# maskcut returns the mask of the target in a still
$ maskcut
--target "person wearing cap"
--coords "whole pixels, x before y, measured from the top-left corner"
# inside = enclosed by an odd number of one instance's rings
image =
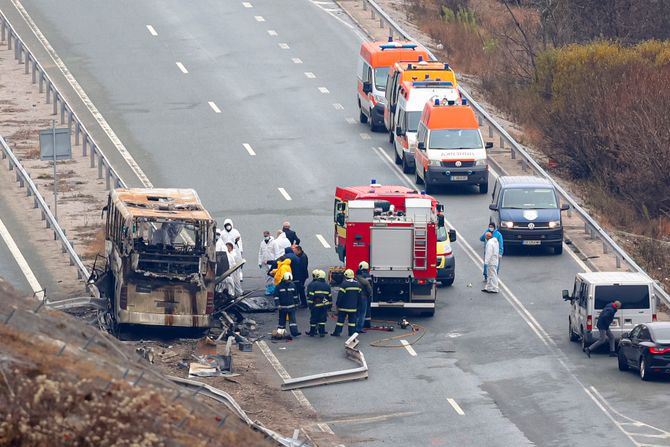
[[[278,329],[285,329],[286,321],[288,319],[290,332],[291,336],[296,337],[300,335],[296,320],[296,303],[298,299],[297,292],[293,282],[293,277],[291,273],[287,272],[283,276],[282,280],[275,289],[275,303],[278,309]]]
[[[322,270],[317,269],[312,272],[312,280],[307,287],[307,300],[310,310],[310,331],[305,333],[312,337],[316,335],[318,328],[318,333],[320,337],[324,337],[326,332],[327,312],[331,304],[332,297],[331,288],[326,281],[326,273]]]
[[[369,328],[371,325],[371,310],[372,288],[370,281],[369,264],[365,261],[361,261],[356,274],[356,279],[360,286],[362,291],[357,312],[356,324],[357,332],[362,333],[366,333],[365,328]]]
[[[598,318],[596,326],[599,332],[599,339],[590,346],[585,348],[584,350],[588,357],[591,358],[591,352],[609,340],[609,357],[616,357],[614,336],[609,328],[613,320],[617,310],[621,308],[621,302],[617,300],[604,306]]]
[[[354,271],[347,268],[344,272],[344,281],[340,284],[336,304],[338,317],[335,329],[331,336],[340,336],[346,320],[348,327],[348,335],[351,336],[356,332],[356,314],[361,298],[362,290],[359,283],[354,277]]]
[[[300,239],[297,235],[295,231],[291,230],[291,226],[290,222],[286,221],[285,221],[282,226],[282,230],[286,235],[292,246],[293,245],[299,245],[300,243]]]

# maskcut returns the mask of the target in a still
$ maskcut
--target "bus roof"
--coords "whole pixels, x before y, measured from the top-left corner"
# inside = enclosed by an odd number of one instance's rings
[[[479,129],[478,121],[472,108],[466,105],[436,105],[428,101],[423,110],[421,121],[428,129]]]
[[[124,218],[135,218],[142,217],[153,219],[208,221],[212,220],[208,211],[204,209],[196,191],[192,189],[158,188],[135,188],[125,189],[121,188],[110,191],[110,196],[113,204]]]
[[[413,61],[419,61],[420,56],[424,60],[430,59],[427,51],[420,45],[414,42],[408,41],[389,42],[385,41],[378,41],[374,42],[363,42],[361,45],[360,56],[368,62],[373,68],[384,67],[389,67],[400,60]]]

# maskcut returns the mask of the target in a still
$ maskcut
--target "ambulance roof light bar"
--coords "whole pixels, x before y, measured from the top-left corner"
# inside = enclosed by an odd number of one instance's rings
[[[390,43],[380,45],[380,49],[383,51],[389,49],[416,49],[417,45],[418,44],[401,44],[390,41]]]
[[[453,83],[452,82],[444,81],[435,81],[428,80],[424,81],[416,81],[412,82],[412,86],[415,87],[453,87]]]

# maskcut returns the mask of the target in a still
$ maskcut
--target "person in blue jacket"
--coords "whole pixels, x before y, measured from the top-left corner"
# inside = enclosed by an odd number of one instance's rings
[[[490,222],[487,229],[483,233],[480,237],[480,241],[486,242],[486,237],[485,237],[488,232],[491,232],[493,237],[498,240],[499,248],[499,258],[498,263],[497,272],[499,272],[500,266],[500,259],[503,255],[504,250],[503,245],[503,237],[496,227],[496,225],[494,222]],[[488,281],[487,280],[487,274],[486,264],[483,265],[483,272],[484,282]]]
[[[616,357],[615,346],[615,340],[613,334],[609,328],[613,320],[617,310],[621,308],[621,302],[617,300],[606,305],[605,305],[598,318],[596,326],[599,332],[599,339],[584,350],[588,357],[591,358],[591,352],[596,349],[601,345],[609,341],[609,357]]]

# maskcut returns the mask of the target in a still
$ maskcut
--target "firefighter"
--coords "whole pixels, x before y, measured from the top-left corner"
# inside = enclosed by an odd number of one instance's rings
[[[361,298],[358,308],[357,317],[357,332],[362,333],[366,333],[365,329],[371,327],[371,311],[372,287],[370,283],[369,264],[365,261],[360,261],[356,275],[356,279],[362,289]]]
[[[307,302],[311,311],[310,316],[310,331],[305,333],[312,337],[316,335],[318,326],[318,332],[320,337],[324,337],[326,333],[326,325],[328,308],[330,307],[332,298],[331,288],[325,280],[326,276],[325,271],[316,269],[312,273],[313,281],[307,286]]]
[[[296,305],[298,298],[296,289],[293,282],[293,278],[292,273],[288,272],[283,274],[283,278],[275,290],[275,302],[279,311],[278,318],[278,329],[285,329],[287,316],[289,323],[289,327],[291,336],[296,337],[300,335],[296,320]]]
[[[339,337],[343,329],[345,320],[347,320],[349,337],[356,332],[356,315],[359,304],[361,300],[361,296],[362,290],[359,283],[355,279],[353,270],[347,268],[344,273],[345,280],[341,283],[338,294],[336,305],[338,312],[338,318],[334,332],[330,335]]]

